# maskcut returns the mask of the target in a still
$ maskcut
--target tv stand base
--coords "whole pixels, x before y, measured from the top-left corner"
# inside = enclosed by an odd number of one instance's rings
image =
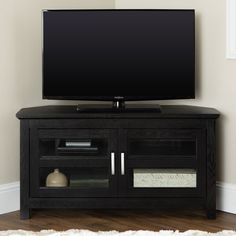
[[[101,112],[150,112],[161,113],[161,106],[157,104],[125,104],[125,102],[123,101],[115,101],[111,104],[113,105],[107,104],[81,104],[76,107],[77,112]]]

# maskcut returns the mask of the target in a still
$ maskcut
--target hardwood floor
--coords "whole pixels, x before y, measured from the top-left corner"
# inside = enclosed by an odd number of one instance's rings
[[[120,231],[133,230],[152,230],[156,231],[161,230],[178,230],[183,231],[191,229],[208,231],[211,232],[215,232],[226,229],[231,230],[236,230],[236,215],[220,212],[217,213],[217,220],[207,220],[204,211],[143,211],[105,210],[39,210],[37,211],[33,211],[32,218],[28,220],[20,220],[18,211],[0,216],[0,230],[15,229],[20,229],[36,231],[44,229],[65,230],[74,228],[79,229],[88,229],[94,231],[103,230],[101,231],[116,230]]]

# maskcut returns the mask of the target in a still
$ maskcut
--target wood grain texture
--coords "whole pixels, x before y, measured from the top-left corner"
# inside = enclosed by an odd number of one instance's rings
[[[236,215],[220,212],[217,213],[217,219],[213,221],[206,219],[204,211],[185,211],[181,210],[177,211],[169,211],[137,210],[133,211],[113,210],[68,210],[39,210],[32,212],[33,216],[31,219],[23,221],[19,219],[19,211],[0,216],[0,230],[16,229],[20,229],[38,231],[43,229],[66,230],[74,228],[77,229],[88,229],[94,231],[103,230],[101,231],[116,230],[120,231],[133,230],[152,230],[156,231],[161,230],[177,230],[184,231],[192,229],[195,230],[202,230],[211,232],[215,232],[223,230],[236,230]]]
[[[206,200],[207,217],[210,218],[215,219],[216,217],[216,168],[215,149],[216,149],[215,142],[216,137],[215,136],[215,120],[208,120],[207,123],[207,173],[207,202]]]
[[[52,119],[54,118],[58,119],[63,118],[61,119],[72,118],[97,118],[95,119],[102,118],[141,118],[158,118],[156,117],[165,118],[179,118],[177,117],[184,118],[182,117],[189,118],[216,118],[219,116],[219,112],[215,109],[211,108],[194,106],[176,105],[161,105],[161,112],[145,112],[145,110],[142,112],[115,112],[111,110],[111,112],[80,112],[76,112],[76,106],[46,106],[27,108],[22,109],[16,114],[17,118],[22,119],[27,119],[29,118],[34,119],[38,119],[48,118]]]
[[[30,135],[29,134],[29,124],[28,120],[21,120],[20,127],[20,203],[21,213],[20,217],[23,219],[26,219],[30,217],[29,200],[29,158],[30,160],[29,139]]]

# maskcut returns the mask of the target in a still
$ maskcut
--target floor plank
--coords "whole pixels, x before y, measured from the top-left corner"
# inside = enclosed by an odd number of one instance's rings
[[[20,220],[18,211],[16,212],[0,215],[0,230],[19,229],[38,231],[44,229],[65,230],[74,228],[77,229],[88,229],[94,231],[100,231],[116,230],[120,231],[133,230],[152,230],[156,231],[161,230],[177,230],[184,231],[192,229],[213,232],[224,230],[236,230],[236,215],[220,212],[217,213],[217,220],[207,220],[204,211],[139,211],[135,210],[131,211],[117,210],[62,210],[34,210],[31,219],[27,220]]]

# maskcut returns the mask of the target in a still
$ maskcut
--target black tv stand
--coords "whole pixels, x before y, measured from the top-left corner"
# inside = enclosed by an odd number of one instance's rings
[[[114,209],[140,209],[179,208],[180,212],[184,208],[206,208],[207,218],[216,218],[216,149],[215,138],[216,120],[219,116],[219,112],[211,108],[191,106],[170,106],[162,105],[162,113],[148,112],[125,113],[121,112],[114,113],[108,112],[98,113],[94,112],[84,113],[76,112],[75,106],[46,106],[21,109],[16,115],[20,120],[20,134],[21,141],[20,162],[21,166],[20,177],[20,213],[22,219],[28,219],[32,209],[45,208]],[[46,185],[46,177],[57,168],[66,175],[69,184],[64,187],[51,187]],[[66,142],[83,143],[89,143],[84,146],[66,146]]]
[[[118,100],[112,102],[112,106],[111,104],[81,104],[76,107],[77,112],[102,112],[151,112],[160,113],[161,111],[161,106],[157,104],[126,104],[125,101]]]

